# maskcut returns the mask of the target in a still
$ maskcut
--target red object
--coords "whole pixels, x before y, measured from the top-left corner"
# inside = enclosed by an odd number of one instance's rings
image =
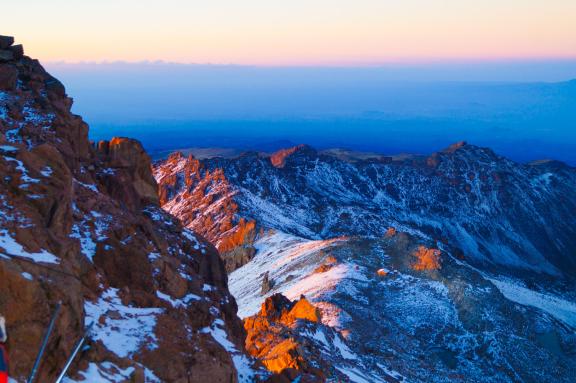
[[[6,349],[4,345],[0,343],[0,383],[8,383],[8,354]]]

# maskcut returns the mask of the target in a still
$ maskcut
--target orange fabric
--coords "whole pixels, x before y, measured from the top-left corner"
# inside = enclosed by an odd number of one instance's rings
[[[6,348],[3,344],[0,344],[0,383],[8,383],[8,354]]]

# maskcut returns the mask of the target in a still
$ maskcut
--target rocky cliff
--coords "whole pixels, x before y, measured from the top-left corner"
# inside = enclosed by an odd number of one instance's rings
[[[159,163],[154,168],[154,175],[160,186],[160,202],[163,209],[179,218],[184,226],[201,234],[216,246],[221,253],[224,260],[227,271],[231,271],[243,265],[253,257],[255,251],[252,244],[256,234],[256,228],[255,221],[238,217],[238,206],[234,199],[237,191],[228,181],[222,170],[218,168],[210,170],[192,156],[185,157],[177,151],[164,162]]]
[[[160,209],[156,183],[152,175],[150,160],[138,142],[124,137],[94,144],[88,140],[88,127],[82,119],[70,112],[72,102],[61,83],[45,71],[38,61],[23,55],[22,46],[13,46],[13,38],[0,37],[0,172],[3,181],[0,185],[0,313],[6,316],[9,334],[10,374],[17,382],[24,381],[30,370],[51,316],[58,302],[63,304],[36,381],[53,382],[90,322],[94,324],[87,349],[83,350],[73,363],[68,381],[159,382],[248,382],[257,379],[250,360],[243,352],[245,332],[236,314],[236,304],[227,287],[227,275],[216,249],[201,236],[183,227],[179,221]]]

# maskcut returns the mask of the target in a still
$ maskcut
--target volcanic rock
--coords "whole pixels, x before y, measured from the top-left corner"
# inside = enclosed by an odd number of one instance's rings
[[[9,49],[13,54],[15,60],[18,60],[22,58],[24,54],[24,52],[23,45],[17,44],[19,45],[14,45],[10,47],[9,48]]]
[[[208,168],[202,165],[200,161],[191,156],[185,157],[180,152],[176,152],[165,161],[154,166],[154,176],[159,185],[160,205],[168,212],[178,217],[184,226],[201,234],[215,245],[220,252],[225,263],[226,270],[230,272],[245,264],[253,258],[255,251],[252,244],[256,236],[256,224],[254,220],[246,219],[238,216],[238,206],[234,200],[234,196],[237,192],[233,186],[229,184],[221,168],[216,167]]]
[[[261,294],[264,295],[270,291],[272,289],[273,285],[273,280],[272,282],[269,278],[269,274],[270,273],[266,272],[263,277],[262,281]]]
[[[292,302],[279,293],[266,298],[259,313],[244,320],[244,326],[247,332],[246,349],[254,356],[261,360],[264,365],[271,371],[283,375],[294,374],[306,376],[309,381],[318,382],[325,382],[325,373],[329,368],[318,352],[315,352],[316,345],[310,343],[299,332],[304,331],[332,331],[320,323],[320,314],[318,309],[312,305],[303,297],[296,302]],[[314,367],[319,365],[323,368]]]
[[[227,287],[227,276],[217,250],[201,236],[185,228],[158,205],[157,186],[151,171],[151,161],[136,140],[114,138],[95,147],[88,141],[88,127],[81,118],[70,112],[72,102],[61,83],[46,72],[38,61],[22,56],[13,63],[0,65],[0,173],[3,177],[0,189],[0,311],[6,318],[9,335],[10,377],[23,382],[29,372],[55,306],[61,301],[62,307],[37,376],[39,382],[53,382],[89,323],[95,323],[87,343],[92,347],[79,352],[68,375],[76,381],[93,381],[87,377],[105,376],[107,381],[220,382],[249,382],[258,380],[258,371],[252,369],[252,361],[243,351],[245,331],[236,313],[237,306]],[[2,38],[4,46],[12,43],[10,39]],[[14,75],[21,81],[14,85]]]
[[[10,36],[8,36],[0,35],[0,49],[6,49],[10,47],[14,42],[14,37]]]

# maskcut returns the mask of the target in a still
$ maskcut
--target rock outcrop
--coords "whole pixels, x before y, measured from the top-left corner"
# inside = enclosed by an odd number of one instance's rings
[[[296,152],[305,149],[312,149],[304,145],[299,145],[292,147],[278,150],[270,156],[270,161],[272,165],[278,168],[284,168],[285,164],[287,158]]]
[[[237,190],[229,184],[222,170],[217,167],[208,168],[192,156],[184,157],[180,152],[176,152],[165,161],[156,165],[154,169],[154,175],[159,185],[160,202],[164,210],[179,218],[184,226],[201,234],[216,246],[220,252],[225,263],[226,270],[230,272],[245,264],[253,257],[255,250],[252,245],[256,234],[256,225],[255,221],[238,216],[238,207],[234,199]]]
[[[0,172],[4,181],[0,184],[0,313],[6,316],[11,360],[10,375],[18,382],[24,381],[29,372],[54,308],[61,301],[62,307],[37,378],[41,382],[53,382],[88,324],[94,322],[88,349],[81,352],[74,362],[69,375],[76,381],[187,382],[249,382],[257,380],[249,358],[242,353],[246,332],[236,314],[236,304],[227,287],[227,276],[217,250],[201,236],[181,226],[180,222],[162,210],[158,204],[157,185],[151,173],[150,160],[137,141],[118,137],[94,146],[88,141],[88,127],[82,119],[70,112],[72,102],[61,83],[46,72],[37,60],[20,55],[21,47],[13,46],[13,38],[0,37]]]
[[[437,249],[431,249],[421,245],[413,254],[415,260],[412,266],[414,270],[422,271],[429,270],[437,270],[441,268],[440,255],[441,257],[441,251]]]
[[[319,347],[302,334],[308,332],[332,333],[331,329],[321,324],[321,315],[319,309],[314,306],[303,296],[297,302],[292,302],[281,294],[274,294],[265,300],[259,313],[245,319],[244,326],[247,332],[246,345],[247,351],[260,360],[269,370],[287,378],[291,381],[298,377],[308,382],[323,382],[326,378],[326,372],[330,372],[330,367],[327,361],[320,356]]]

